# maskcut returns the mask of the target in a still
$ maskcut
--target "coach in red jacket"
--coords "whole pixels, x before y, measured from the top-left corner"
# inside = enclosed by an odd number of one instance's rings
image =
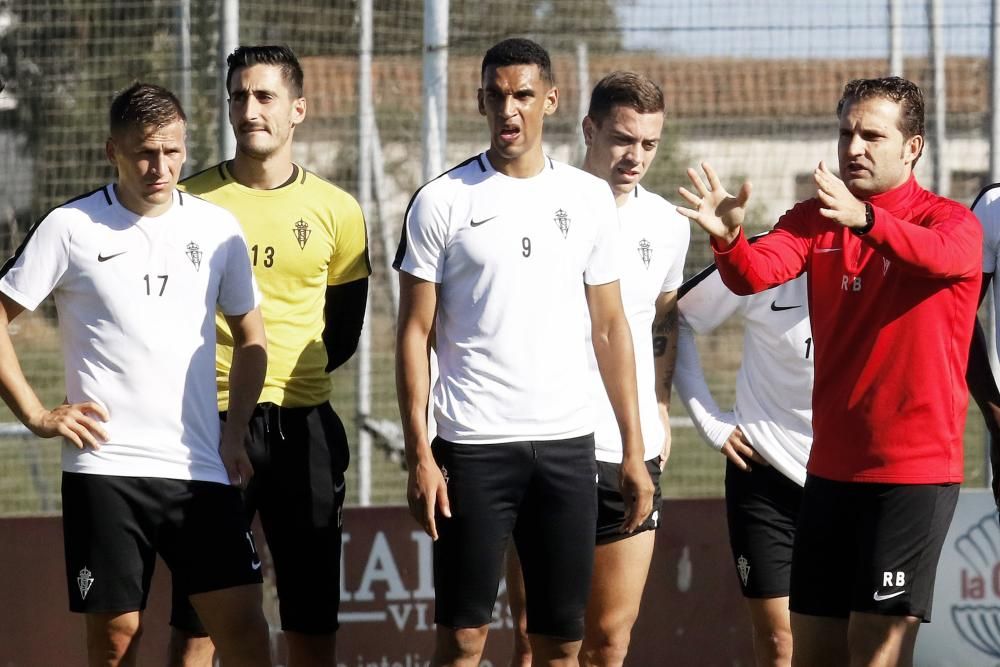
[[[815,343],[814,440],[793,554],[790,601],[795,665],[910,665],[919,622],[929,621],[936,566],[963,478],[963,431],[967,400],[965,369],[979,294],[982,234],[980,225],[966,207],[921,188],[912,172],[924,146],[924,109],[921,91],[910,81],[893,77],[848,82],[838,106],[840,178],[821,163],[814,173],[817,197],[797,204],[779,220],[773,232],[750,246],[741,228],[751,188],[746,182],[736,197],[727,193],[710,167],[703,163],[707,185],[694,170],[688,170],[695,191],[680,190],[692,208],[678,209],[710,233],[717,264],[726,285],[737,294],[757,293],[808,272],[810,312]]]

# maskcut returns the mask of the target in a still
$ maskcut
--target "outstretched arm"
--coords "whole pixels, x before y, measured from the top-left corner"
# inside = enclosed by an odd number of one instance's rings
[[[262,390],[267,364],[266,339],[262,316],[259,307],[244,314],[225,317],[233,338],[233,355],[229,378],[230,393],[229,404],[220,444],[220,452],[231,484],[244,487],[253,475],[253,469],[245,448],[245,438],[247,425]]]
[[[396,387],[403,432],[408,474],[407,500],[411,514],[430,536],[436,540],[438,536],[435,517],[436,509],[445,517],[451,517],[447,488],[442,474],[434,459],[428,439],[427,410],[430,393],[430,354],[434,321],[437,307],[437,285],[400,270],[399,275],[400,296],[396,343]]]
[[[66,438],[81,450],[88,446],[96,449],[109,437],[100,422],[108,421],[109,416],[105,408],[94,401],[61,405],[51,410],[45,408],[27,381],[20,366],[8,330],[9,324],[24,310],[22,306],[0,292],[0,395],[16,417],[36,435],[45,438],[60,436]]]
[[[678,207],[677,211],[698,224],[724,247],[731,245],[739,237],[751,192],[751,185],[749,181],[743,183],[736,196],[731,195],[722,185],[714,169],[704,161],[701,165],[707,180],[707,185],[695,169],[687,168],[687,174],[696,192],[692,192],[684,187],[679,188],[679,193],[694,208]]]
[[[594,350],[600,373],[618,423],[623,445],[623,458],[620,470],[620,486],[626,509],[623,532],[633,532],[652,511],[653,485],[644,463],[644,447],[639,419],[634,350],[630,330],[622,306],[619,285],[616,281],[600,285],[586,285],[586,295],[591,319]]]

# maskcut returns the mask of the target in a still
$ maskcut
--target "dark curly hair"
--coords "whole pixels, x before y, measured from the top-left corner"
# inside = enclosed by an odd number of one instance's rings
[[[542,46],[531,40],[524,38],[508,38],[492,46],[486,53],[483,59],[481,69],[481,76],[485,74],[487,67],[503,67],[513,65],[538,65],[542,79],[551,84],[555,83],[549,54]]]

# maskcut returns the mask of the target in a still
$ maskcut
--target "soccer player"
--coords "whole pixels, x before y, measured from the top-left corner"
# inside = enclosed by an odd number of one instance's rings
[[[992,486],[995,502],[1000,510],[1000,394],[990,366],[985,335],[977,320],[974,332],[967,374],[970,392],[982,412],[990,437],[990,454],[992,473]],[[988,289],[992,286],[994,313],[1000,315],[1000,282],[993,279],[1000,256],[1000,189],[997,184],[992,184],[981,191],[971,207],[983,226],[983,249],[982,282],[979,300],[981,305]],[[1000,347],[1000,338],[994,330],[994,343]]]
[[[244,239],[233,216],[216,206],[175,190],[185,156],[186,117],[175,95],[157,85],[135,84],[112,101],[106,154],[118,174],[115,182],[57,207],[32,228],[22,245],[0,271],[0,394],[17,417],[39,437],[63,437],[62,503],[67,577],[71,611],[85,613],[89,665],[134,665],[141,622],[157,553],[166,561],[180,590],[200,613],[224,660],[233,665],[270,665],[267,626],[261,608],[261,567],[242,508],[238,487],[254,474],[243,444],[247,422],[260,390],[266,364],[264,332]],[[50,410],[43,406],[23,376],[6,325],[25,309],[34,310],[50,292],[54,297],[64,354],[66,402]],[[221,430],[215,407],[214,322],[217,307],[233,333],[231,417]]]
[[[735,567],[751,618],[757,667],[790,665],[793,650],[788,605],[792,547],[812,437],[813,344],[808,311],[806,276],[801,276],[764,292],[739,297],[727,288],[713,264],[685,283],[679,290],[680,321],[675,386],[703,440],[727,457],[725,484],[730,543]],[[693,334],[710,333],[733,315],[740,315],[744,330],[742,362],[737,375],[735,407],[724,412],[714,400],[703,374]]]
[[[623,532],[634,532],[651,513],[653,492],[639,422],[632,343],[618,288],[617,210],[607,182],[548,158],[542,148],[543,120],[557,110],[558,96],[547,51],[528,39],[507,39],[491,47],[483,58],[478,103],[490,129],[490,148],[420,188],[410,202],[395,263],[400,272],[400,307],[397,341],[397,385],[409,469],[408,498],[413,516],[434,539],[437,640],[434,665],[478,665],[498,590],[507,542],[512,534],[522,563],[526,587],[527,625],[536,664],[576,665],[593,562],[596,492],[593,423],[587,392],[587,355],[584,337],[586,303],[590,312],[594,350],[624,442],[620,484],[626,506]],[[426,408],[429,397],[429,348],[434,343],[440,375],[432,393],[438,437],[428,443]]]
[[[680,286],[690,234],[690,225],[667,201],[639,185],[657,153],[664,120],[664,98],[659,86],[641,74],[619,71],[604,77],[593,89],[587,116],[581,121],[587,148],[582,169],[609,183],[617,203],[620,228],[620,288],[634,348],[645,463],[654,489],[653,512],[633,533],[623,532],[627,505],[617,484],[623,451],[620,433],[595,357],[591,355],[589,386],[594,418],[599,498],[594,569],[586,614],[581,662],[590,665],[622,665],[628,650],[631,629],[636,619],[652,555],[656,528],[659,524],[660,473],[669,451],[668,405],[677,343],[676,289]],[[523,581],[514,551],[508,557],[508,593],[514,615],[523,629]],[[530,647],[523,636],[517,637],[514,664],[530,664]]]
[[[718,268],[726,285],[737,294],[755,293],[808,273],[810,314],[816,351],[813,411],[814,439],[793,550],[790,603],[795,665],[910,665],[919,623],[930,618],[935,570],[963,477],[963,430],[967,400],[965,372],[981,282],[982,229],[968,208],[922,189],[912,172],[924,145],[923,97],[918,87],[903,78],[891,77],[848,82],[838,105],[840,178],[821,162],[814,172],[817,197],[800,203],[783,215],[772,232],[750,246],[741,230],[751,186],[746,182],[736,196],[729,195],[709,165],[703,165],[708,184],[693,169],[688,171],[695,191],[681,190],[691,207],[680,209],[710,234]]]
[[[330,372],[347,361],[355,351],[363,321],[370,272],[365,225],[361,210],[353,196],[292,162],[292,137],[306,115],[302,70],[294,53],[285,46],[240,46],[227,58],[230,120],[238,143],[235,157],[185,180],[181,187],[233,212],[244,229],[255,276],[264,296],[262,310],[271,352],[264,387],[251,420],[247,445],[256,473],[245,494],[248,517],[258,511],[273,561],[281,618],[291,667],[335,665],[335,640],[338,623],[342,514],[349,449],[343,424],[328,402],[331,391]],[[210,663],[211,647],[207,639],[197,639],[202,629],[182,604],[175,604],[171,653],[175,661],[186,655],[188,666]],[[232,342],[224,322],[220,320],[217,371],[219,382],[219,407],[225,417],[233,386],[225,381],[232,358]]]

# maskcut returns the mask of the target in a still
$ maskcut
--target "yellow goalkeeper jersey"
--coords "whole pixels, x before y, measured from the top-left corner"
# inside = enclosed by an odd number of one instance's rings
[[[365,223],[359,204],[350,194],[297,165],[288,183],[271,190],[256,190],[237,183],[224,161],[181,182],[180,188],[227,209],[237,217],[245,233],[252,268],[263,296],[262,309],[268,343],[267,377],[259,400],[291,408],[316,405],[328,401],[332,385],[325,369],[328,357],[322,339],[326,287],[363,279],[371,274]],[[230,369],[233,349],[232,336],[224,318],[217,314],[217,374],[219,409],[228,410]]]

